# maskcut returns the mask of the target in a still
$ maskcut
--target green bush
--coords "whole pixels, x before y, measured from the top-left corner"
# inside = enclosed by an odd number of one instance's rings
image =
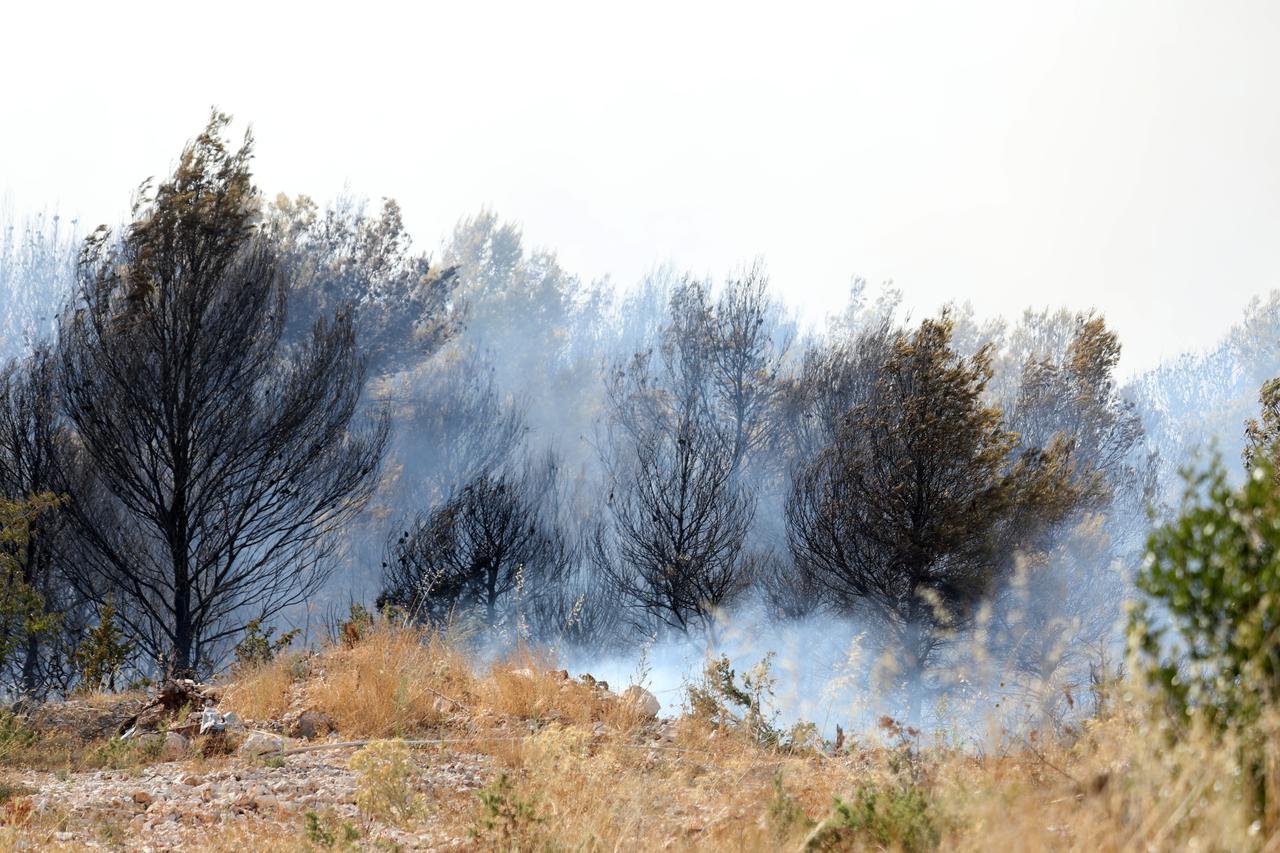
[[[759,663],[741,676],[732,668],[727,655],[709,659],[699,680],[685,687],[691,715],[708,721],[717,728],[736,729],[744,732],[760,746],[779,746],[781,735],[774,725],[778,715],[771,705],[775,680],[771,671],[774,652],[769,652]],[[803,730],[797,730],[797,734],[803,736]]]
[[[115,691],[117,677],[135,648],[134,642],[125,638],[117,623],[115,605],[109,598],[100,608],[98,625],[88,631],[73,655],[73,663],[81,679],[81,689],[88,692],[103,690]]]
[[[856,841],[869,841],[881,849],[902,850],[906,853],[934,849],[939,845],[941,835],[930,801],[917,786],[887,787],[868,785],[860,788],[850,801],[834,798],[833,813],[810,836],[806,846],[807,850],[844,850],[856,845]]]
[[[1130,644],[1139,668],[1157,687],[1179,720],[1198,713],[1220,728],[1249,723],[1275,701],[1280,683],[1280,645],[1276,629],[1280,628],[1280,494],[1269,459],[1260,456],[1242,486],[1232,487],[1220,460],[1215,459],[1204,473],[1187,474],[1187,485],[1177,519],[1154,529],[1136,585],[1148,597],[1132,610],[1129,629]]]
[[[263,629],[261,617],[249,620],[244,629],[244,635],[234,648],[235,666],[242,670],[270,663],[281,651],[285,650],[300,633],[300,628],[287,631],[274,640],[272,638],[276,630],[273,626]]]
[[[25,570],[34,535],[34,527],[39,516],[60,506],[61,500],[50,494],[41,494],[21,502],[0,498],[0,664],[4,663],[32,636],[43,636],[52,633],[59,621],[57,615],[46,612],[44,599],[37,589],[28,583]]]
[[[360,836],[359,832],[350,822],[342,821],[330,810],[323,816],[311,810],[304,813],[304,836],[309,846],[324,849],[352,849]]]

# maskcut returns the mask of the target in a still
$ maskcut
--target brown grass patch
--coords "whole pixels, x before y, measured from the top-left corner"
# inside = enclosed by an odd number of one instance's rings
[[[289,689],[294,683],[294,673],[302,660],[301,655],[282,655],[274,660],[251,668],[236,675],[224,692],[221,703],[226,710],[233,710],[246,720],[265,720],[277,718],[287,710]]]
[[[395,628],[384,623],[374,627],[364,639],[349,647],[332,647],[323,654],[320,665],[324,674],[310,689],[315,705],[333,720],[344,735],[376,738],[406,736],[423,731],[443,721],[452,703],[466,704],[462,697],[468,696],[474,679],[466,660],[439,633],[412,628]]]

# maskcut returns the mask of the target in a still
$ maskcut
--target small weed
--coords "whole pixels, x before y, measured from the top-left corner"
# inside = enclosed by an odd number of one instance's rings
[[[0,713],[0,759],[8,763],[11,759],[19,757],[36,743],[37,736],[26,724],[24,719],[12,713],[5,711]]]
[[[117,850],[126,847],[127,830],[119,821],[112,819],[104,819],[97,825],[96,834],[98,842],[109,849]]]
[[[336,840],[336,836],[322,824],[318,815],[312,811],[307,811],[305,815],[305,835],[308,842],[323,847],[332,847]]]
[[[89,767],[109,769],[129,769],[157,761],[161,756],[164,742],[163,737],[152,737],[136,740],[126,740],[118,737],[114,737],[93,747],[85,757],[84,764]]]
[[[0,805],[6,804],[11,800],[15,798],[28,796],[35,793],[35,790],[20,784],[11,784],[7,782],[0,782]]]
[[[306,812],[304,816],[305,821],[304,832],[305,839],[310,845],[324,849],[343,849],[352,847],[360,838],[360,833],[351,823],[339,820],[331,810],[322,816],[313,811]]]
[[[518,846],[521,839],[540,820],[536,813],[536,806],[532,798],[521,798],[516,792],[506,773],[501,773],[493,782],[477,793],[483,808],[483,813],[473,826],[471,832],[473,838],[486,841],[498,849],[511,849]]]

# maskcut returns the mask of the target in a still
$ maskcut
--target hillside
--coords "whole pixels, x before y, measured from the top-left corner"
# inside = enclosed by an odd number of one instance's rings
[[[905,849],[1005,850],[1245,849],[1263,846],[1240,791],[1236,752],[1190,738],[1178,744],[1148,726],[1138,699],[1055,737],[990,734],[984,739],[948,741],[883,719],[879,729],[821,743],[802,730],[776,732],[734,691],[738,681],[696,684],[682,709],[660,709],[649,693],[574,677],[530,655],[482,669],[438,635],[382,625],[348,632],[346,641],[311,654],[286,655],[218,685],[174,684],[159,692],[85,696],[8,718],[1,734],[4,789],[0,849],[269,850],[386,849]]]

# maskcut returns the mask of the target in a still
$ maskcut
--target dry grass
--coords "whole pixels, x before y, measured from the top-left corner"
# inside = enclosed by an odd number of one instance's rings
[[[288,708],[289,690],[295,680],[295,674],[306,661],[299,655],[284,655],[272,661],[254,667],[237,675],[224,692],[222,703],[225,709],[233,710],[245,719],[262,720],[277,718]]]
[[[318,663],[323,674],[311,688],[310,695],[317,708],[329,716],[343,733],[367,738],[406,736],[437,726],[462,696],[469,695],[474,678],[467,660],[438,633],[379,624],[364,639],[350,647],[338,646],[327,650]]]

